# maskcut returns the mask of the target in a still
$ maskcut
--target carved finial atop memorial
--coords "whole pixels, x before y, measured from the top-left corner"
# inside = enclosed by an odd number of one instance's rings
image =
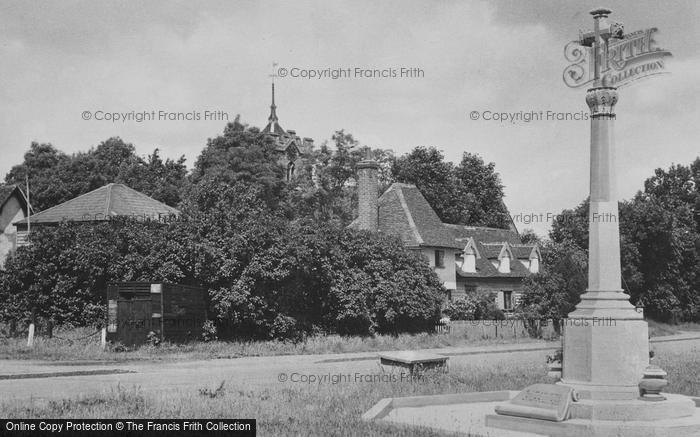
[[[609,87],[599,87],[588,90],[586,97],[586,102],[591,110],[591,116],[595,118],[602,116],[615,117],[614,107],[618,100],[618,94],[615,88]]]
[[[600,75],[602,64],[607,62],[607,54],[610,39],[619,39],[623,38],[624,30],[624,24],[617,22],[608,22],[607,17],[612,11],[606,8],[597,8],[590,12],[594,19],[594,30],[580,34],[579,43],[584,46],[591,47],[593,51],[592,56],[594,67],[594,87],[600,87]],[[601,54],[601,47],[603,50]]]

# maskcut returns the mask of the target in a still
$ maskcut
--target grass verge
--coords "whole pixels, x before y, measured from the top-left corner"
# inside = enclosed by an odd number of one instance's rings
[[[0,338],[0,359],[28,359],[62,361],[102,361],[167,360],[183,360],[229,358],[259,356],[328,354],[383,351],[388,350],[409,350],[464,346],[483,346],[487,345],[528,343],[542,341],[527,337],[523,338],[490,339],[470,338],[463,335],[443,334],[402,334],[397,336],[381,335],[370,337],[345,337],[336,335],[316,336],[297,343],[281,341],[231,341],[194,342],[185,344],[164,343],[157,346],[147,345],[127,350],[120,350],[113,348],[102,350],[97,336],[75,341],[67,341],[62,338],[78,338],[84,335],[82,328],[65,333],[60,333],[59,338],[36,337],[33,348],[27,348],[25,338]]]
[[[332,335],[311,337],[299,343],[272,340],[268,341],[232,341],[194,342],[186,344],[178,344],[164,343],[158,346],[143,346],[126,350],[111,349],[102,350],[99,343],[99,336],[84,337],[91,333],[90,328],[81,328],[68,331],[57,331],[57,338],[36,337],[34,348],[27,348],[25,338],[0,338],[0,359],[28,359],[54,361],[85,361],[118,362],[145,360],[187,360],[265,356],[327,354],[385,351],[389,350],[410,350],[466,346],[487,346],[501,344],[517,344],[539,342],[544,344],[543,340],[534,339],[530,337],[485,339],[457,334],[402,334],[397,336],[381,335],[370,337],[347,337]],[[672,325],[649,321],[649,331],[652,337],[661,337],[686,332],[700,332],[700,323],[690,323]]]
[[[285,436],[290,435],[435,436],[451,435],[425,429],[401,427],[378,422],[365,423],[360,419],[361,415],[382,398],[391,397],[514,389],[521,389],[531,384],[554,381],[546,377],[546,368],[538,357],[527,360],[500,361],[496,364],[470,364],[452,366],[449,373],[429,373],[423,378],[415,380],[365,383],[341,382],[337,384],[273,384],[243,385],[224,380],[218,385],[196,389],[152,392],[136,388],[115,387],[106,393],[48,402],[36,400],[0,403],[0,409],[8,419],[33,418],[60,418],[64,417],[101,419],[110,418],[202,418],[257,418],[259,435]],[[700,382],[696,379],[700,371],[700,362],[696,357],[697,352],[678,352],[662,355],[656,362],[669,373],[670,384],[667,391],[695,396],[700,395]]]

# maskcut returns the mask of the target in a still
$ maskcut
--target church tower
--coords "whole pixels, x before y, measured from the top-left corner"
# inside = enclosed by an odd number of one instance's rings
[[[278,162],[286,169],[286,180],[289,181],[295,177],[297,170],[301,168],[304,156],[311,152],[313,145],[313,139],[307,137],[303,138],[299,137],[294,130],[284,130],[279,123],[279,119],[276,112],[277,108],[275,101],[275,86],[274,79],[275,75],[273,74],[271,87],[272,93],[271,98],[270,113],[266,127],[261,132],[274,137],[275,147],[278,157]]]

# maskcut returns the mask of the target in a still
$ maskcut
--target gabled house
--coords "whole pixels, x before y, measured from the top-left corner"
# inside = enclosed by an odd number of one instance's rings
[[[14,222],[26,218],[30,211],[30,207],[26,197],[22,190],[15,185],[0,185],[0,269],[4,268],[5,261],[8,255],[16,249],[17,245],[17,229]]]
[[[55,225],[63,221],[84,222],[94,222],[107,221],[115,217],[129,217],[142,221],[168,221],[179,215],[178,210],[122,184],[111,183],[28,217],[32,229],[39,226]],[[29,226],[26,217],[14,223],[20,236],[28,231]]]
[[[448,289],[454,289],[456,285],[456,270],[455,255],[460,248],[458,243],[446,229],[435,212],[428,203],[422,194],[414,185],[394,183],[378,199],[377,231],[399,236],[407,248],[420,252],[432,267]],[[359,187],[364,183],[360,176]]]
[[[357,164],[358,182],[358,218],[349,225],[353,228],[369,230],[398,236],[407,248],[420,252],[443,282],[448,291],[447,300],[454,300],[479,290],[495,292],[497,305],[506,312],[511,311],[518,302],[523,287],[522,282],[524,278],[539,271],[540,252],[537,245],[523,244],[516,228],[502,229],[446,224],[442,222],[416,186],[402,183],[393,183],[382,195],[378,197],[378,163],[368,159]]]
[[[500,309],[510,311],[518,303],[522,289],[522,280],[531,274],[539,272],[540,251],[538,245],[529,245],[523,244],[517,232],[512,230],[445,224],[446,228],[450,231],[462,248],[456,255],[456,278],[457,286],[452,293],[452,298],[458,298],[477,290],[487,290],[496,293],[496,301]]]

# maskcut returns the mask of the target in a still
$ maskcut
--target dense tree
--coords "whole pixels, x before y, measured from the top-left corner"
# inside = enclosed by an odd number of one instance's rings
[[[64,223],[54,227],[39,227],[32,235],[32,244],[21,248],[7,261],[7,270],[0,275],[0,315],[3,321],[27,322],[33,313],[38,319],[55,324],[82,325],[100,323],[103,316],[104,292],[107,281],[138,280],[151,282],[200,283],[209,290],[212,306],[210,314],[217,322],[223,335],[253,338],[296,338],[318,332],[367,335],[377,332],[391,333],[426,330],[437,321],[445,291],[436,275],[421,258],[404,248],[398,240],[330,225],[322,226],[315,222],[289,221],[260,201],[256,187],[240,184],[229,186],[213,184],[194,188],[188,195],[184,211],[193,214],[171,224],[149,223],[117,219],[102,223]]]
[[[16,253],[8,259],[4,271],[0,273],[0,315],[4,321],[26,322],[33,316],[54,325],[63,324],[82,325],[99,324],[103,316],[105,284],[109,281],[142,280],[154,282],[168,281],[177,283],[191,281],[193,276],[186,234],[177,229],[178,224],[145,223],[126,219],[115,219],[108,222],[96,223],[63,223],[54,227],[38,227],[32,232],[30,245],[18,249]]]
[[[197,159],[191,177],[192,181],[195,185],[203,178],[208,178],[222,184],[245,184],[259,187],[261,198],[271,206],[276,206],[282,198],[285,187],[284,180],[284,170],[278,162],[273,139],[268,135],[263,134],[256,128],[244,125],[237,116],[235,121],[227,124],[223,134],[208,140],[206,146]]]
[[[461,210],[458,223],[503,228],[508,228],[511,224],[509,213],[503,201],[503,187],[499,175],[495,172],[495,163],[485,163],[480,156],[465,152],[460,163],[455,169],[456,176],[459,186],[459,195]]]
[[[146,160],[136,155],[134,146],[125,142],[116,136],[85,152],[80,152],[70,156],[55,149],[52,145],[33,143],[24,157],[24,162],[13,167],[5,178],[5,182],[24,185],[26,175],[29,175],[31,202],[37,212],[66,201],[110,183],[123,183],[156,199],[174,207],[180,202],[180,192],[186,181],[187,171],[184,156],[175,161],[170,159],[162,160],[157,149]]]
[[[443,222],[449,223],[508,228],[511,223],[503,199],[503,186],[492,162],[487,164],[478,156],[465,152],[458,166],[444,160],[444,155],[436,148],[417,147],[411,152],[395,160],[392,169],[394,181],[415,184]]]
[[[627,274],[632,274],[632,278],[625,280],[629,285],[632,301],[644,304],[647,315],[659,320],[671,321],[692,320],[700,320],[700,252],[700,235],[695,228],[692,209],[686,204],[680,204],[672,209],[659,199],[651,197],[647,199],[636,199],[628,206],[627,223],[623,229],[635,256],[628,257]]]
[[[520,232],[520,238],[523,244],[535,244],[542,245],[545,241],[532,229],[527,228]]]
[[[700,320],[700,223],[699,218],[700,196],[699,192],[700,172],[700,157],[688,166],[674,165],[667,170],[657,169],[654,175],[645,181],[644,190],[637,193],[631,200],[619,203],[619,217],[621,244],[622,286],[630,294],[632,303],[644,305],[648,316],[665,321]],[[573,210],[565,210],[553,224],[549,237],[556,243],[569,243],[584,251],[588,248],[588,221],[589,201],[585,200]]]
[[[24,189],[27,176],[29,176],[31,185],[31,202],[34,209],[38,211],[73,198],[73,193],[67,183],[61,180],[66,176],[64,171],[71,159],[68,155],[59,151],[49,143],[42,143],[32,142],[29,150],[25,154],[23,163],[12,167],[5,177],[5,183],[20,185]]]
[[[155,199],[172,206],[177,206],[181,200],[181,196],[187,181],[187,170],[184,155],[177,160],[167,159],[165,161],[161,158],[159,149],[156,148],[145,160],[140,159],[133,165],[128,166],[121,171],[115,181],[120,182],[136,190],[147,194]]]
[[[281,208],[274,209],[259,199],[262,188],[244,184],[222,185],[210,178],[193,185],[183,204],[183,211],[190,216],[188,222],[197,235],[193,239],[206,248],[202,252],[205,261],[197,269],[197,275],[210,291],[213,312],[223,333],[234,333],[239,336],[288,338],[319,331],[349,334],[362,334],[422,329],[435,322],[444,292],[438,279],[422,260],[412,255],[396,240],[348,230],[338,223],[320,223],[310,218],[299,218],[289,221]]]
[[[304,171],[289,185],[287,210],[289,216],[310,218],[318,222],[334,222],[340,225],[347,225],[357,216],[357,201],[356,170],[357,163],[370,157],[379,163],[379,195],[391,184],[391,163],[394,155],[390,150],[372,149],[362,146],[350,134],[341,130],[334,133],[332,137],[333,147],[324,142],[319,149],[313,149],[305,159]]]
[[[566,209],[554,217],[549,236],[554,242],[571,242],[581,249],[588,250],[588,226],[589,204],[588,198],[572,209]]]
[[[575,305],[579,302],[579,296],[587,289],[587,254],[576,245],[569,241],[559,243],[549,241],[541,248],[542,258],[540,272],[525,279],[523,296],[517,310],[520,315],[527,319],[551,319],[557,321],[563,318],[574,309]]]

